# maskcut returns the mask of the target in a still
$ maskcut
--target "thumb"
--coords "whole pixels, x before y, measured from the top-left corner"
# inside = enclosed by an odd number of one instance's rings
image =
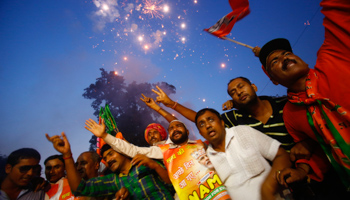
[[[45,135],[48,141],[49,140],[51,143],[50,137],[47,133]]]

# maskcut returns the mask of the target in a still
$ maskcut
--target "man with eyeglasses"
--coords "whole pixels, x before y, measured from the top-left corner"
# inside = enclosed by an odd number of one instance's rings
[[[36,176],[38,171],[40,168],[39,162],[41,157],[38,151],[34,149],[30,148],[23,148],[15,151],[10,154],[7,161],[5,168],[6,176],[1,184],[0,197],[1,200],[30,200],[34,199],[36,200],[40,200],[45,198],[45,194],[43,190],[37,191],[39,192],[34,192],[31,186],[31,180]]]

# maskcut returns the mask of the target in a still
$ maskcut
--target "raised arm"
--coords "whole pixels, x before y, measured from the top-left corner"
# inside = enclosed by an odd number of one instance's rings
[[[127,156],[132,158],[138,154],[142,154],[147,156],[148,157],[156,159],[163,159],[163,155],[161,150],[158,146],[146,147],[139,147],[125,141],[121,139],[114,137],[111,135],[105,132],[105,128],[104,121],[103,119],[101,124],[96,123],[94,120],[90,119],[85,121],[85,128],[91,132],[96,136],[103,139],[106,143],[110,145],[114,150]]]
[[[140,98],[147,106],[154,110],[161,115],[169,122],[170,122],[177,119],[177,118],[172,115],[165,110],[163,109],[157,104],[156,103],[153,98],[147,97],[143,94],[140,94],[144,97],[142,98]]]
[[[178,112],[189,120],[193,122],[195,121],[196,112],[170,99],[167,95],[162,89],[157,86],[156,87],[158,90],[156,90],[152,89],[152,91],[158,95],[156,99],[156,102],[162,103],[167,107],[169,107]]]
[[[62,131],[61,136],[57,135],[55,135],[51,137],[47,134],[45,134],[47,139],[52,143],[54,148],[59,152],[62,153],[65,164],[65,168],[67,173],[68,182],[70,186],[70,188],[73,192],[76,191],[82,179],[79,172],[77,170],[73,159],[71,150],[70,145],[66,136]]]

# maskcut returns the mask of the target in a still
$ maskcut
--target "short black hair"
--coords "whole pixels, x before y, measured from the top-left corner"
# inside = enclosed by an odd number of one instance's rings
[[[103,156],[104,152],[112,148],[111,147],[111,146],[107,144],[104,144],[101,149],[100,154],[103,159]]]
[[[227,92],[230,96],[229,90],[228,92],[228,87],[230,83],[237,79],[241,79],[250,84],[251,86],[252,84],[251,82],[248,78],[244,77],[240,77],[242,76],[238,77],[237,77],[230,80],[227,85]]]
[[[205,109],[200,109],[202,110],[198,111],[195,117],[195,123],[197,127],[197,122],[198,118],[202,115],[207,111],[208,111],[216,115],[219,119],[220,120],[222,120],[222,118],[219,112],[214,109],[210,108],[203,108]]]
[[[7,164],[9,164],[12,166],[14,166],[19,163],[21,159],[28,159],[32,158],[36,159],[40,161],[41,157],[39,152],[36,150],[32,148],[22,148],[17,150],[16,150],[11,153],[8,157],[7,160]]]
[[[45,159],[44,164],[45,166],[46,164],[49,160],[51,160],[58,159],[62,161],[63,165],[65,165],[65,163],[62,155],[60,155],[56,154],[58,155],[53,155],[48,157],[48,158]]]

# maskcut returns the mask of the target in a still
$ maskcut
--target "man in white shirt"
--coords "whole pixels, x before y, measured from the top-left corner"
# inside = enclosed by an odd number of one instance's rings
[[[196,125],[200,133],[210,144],[207,150],[207,154],[214,166],[223,182],[226,186],[231,197],[236,200],[243,199],[274,199],[279,197],[276,195],[280,188],[274,174],[287,167],[291,167],[291,164],[288,153],[281,147],[279,142],[248,126],[243,125],[225,129],[225,125],[218,112],[213,109],[208,108],[198,111],[195,119]],[[267,160],[273,162],[271,167]]]

